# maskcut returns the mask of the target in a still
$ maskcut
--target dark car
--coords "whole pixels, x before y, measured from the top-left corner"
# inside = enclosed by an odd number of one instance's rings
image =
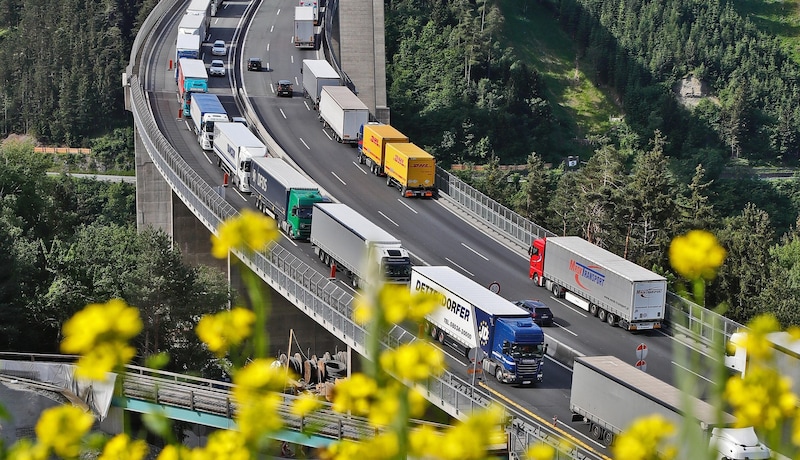
[[[262,61],[260,58],[256,58],[250,57],[252,58],[248,58],[247,65],[247,70],[250,71],[261,71],[262,69]]]
[[[292,97],[293,95],[293,86],[290,80],[279,80],[277,86],[277,96],[281,96]]]
[[[548,306],[539,300],[522,300],[514,302],[514,304],[523,308],[531,313],[531,316],[535,323],[541,326],[549,326],[553,324],[554,317]]]

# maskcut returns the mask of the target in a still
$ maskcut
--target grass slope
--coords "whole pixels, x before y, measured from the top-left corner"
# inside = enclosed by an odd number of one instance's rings
[[[743,17],[747,18],[755,24],[757,28],[768,35],[778,37],[786,53],[796,62],[800,63],[800,0],[736,0],[732,2],[736,11]]]

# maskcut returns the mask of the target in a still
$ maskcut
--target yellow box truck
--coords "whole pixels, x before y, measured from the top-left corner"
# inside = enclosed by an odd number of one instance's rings
[[[358,158],[360,164],[367,164],[373,174],[380,176],[385,176],[384,167],[386,145],[390,143],[405,143],[409,142],[409,138],[395,128],[389,125],[376,123],[370,123],[362,125],[359,135],[359,145]]]
[[[387,178],[387,185],[397,187],[403,197],[434,197],[436,193],[435,182],[435,158],[413,143],[388,143],[386,147],[384,168]]]

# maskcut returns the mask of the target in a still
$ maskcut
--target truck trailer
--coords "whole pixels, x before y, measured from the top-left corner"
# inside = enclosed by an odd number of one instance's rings
[[[632,331],[648,330],[661,328],[665,313],[667,287],[665,278],[595,245],[579,237],[569,236],[534,239],[529,249],[530,261],[529,275],[536,285],[546,287],[556,297],[561,297],[611,325],[617,324],[624,329]]]
[[[313,22],[314,26],[319,25],[320,12],[318,0],[299,0],[299,6],[304,7],[309,7],[313,8]]]
[[[433,197],[436,192],[435,181],[436,167],[434,157],[413,143],[387,143],[386,150],[384,168],[386,174],[388,186],[394,186],[399,189],[402,197]]]
[[[206,40],[208,32],[208,27],[209,22],[205,14],[184,14],[179,24],[178,34],[198,35],[200,38],[201,44]]]
[[[178,61],[177,94],[181,107],[183,117],[191,117],[191,108],[192,94],[207,93],[208,89],[208,76],[204,61],[197,59],[182,58]]]
[[[531,314],[488,289],[447,266],[413,266],[410,287],[412,293],[424,292],[433,294],[438,297],[440,306],[426,317],[428,331],[433,338],[466,354],[480,347],[482,358],[482,370],[503,383],[531,384],[542,381],[544,357],[546,351],[543,330],[532,321]]]
[[[649,415],[660,415],[678,427],[688,424],[695,426],[718,460],[770,459],[771,450],[760,442],[753,428],[732,428],[736,421],[735,417],[652,376],[613,356],[575,357],[570,396],[570,406],[573,422],[580,421],[588,424],[590,434],[607,446],[613,444],[614,438],[630,426],[638,418]],[[702,452],[695,452],[678,458],[709,458]],[[674,445],[681,446],[677,439]]]
[[[192,121],[192,130],[197,136],[198,142],[204,150],[212,150],[213,146],[214,132],[214,126],[216,122],[228,122],[229,120],[227,113],[216,94],[204,93],[191,93],[190,113]]]
[[[327,265],[346,270],[354,287],[364,286],[368,282],[379,277],[385,282],[393,284],[404,284],[409,282],[411,275],[411,262],[408,252],[402,247],[401,242],[387,232],[370,221],[345,204],[337,203],[314,203],[313,208],[310,240],[318,257]]]
[[[195,35],[179,34],[178,33],[176,43],[175,68],[175,80],[178,81],[178,73],[180,60],[181,58],[194,59],[200,59],[201,56],[200,51],[200,37]]]
[[[249,193],[251,189],[250,182],[252,159],[267,156],[267,148],[244,124],[236,122],[225,121],[214,122],[213,131],[213,149],[218,159],[218,164],[224,171],[228,173],[233,185],[237,187],[240,192]]]
[[[341,84],[339,75],[331,65],[325,60],[318,60],[304,59],[301,72],[303,77],[303,86],[304,96],[311,99],[315,110],[318,109],[321,95],[321,91],[324,86],[338,86]]]
[[[370,167],[370,171],[377,176],[385,176],[384,166],[385,162],[386,145],[390,143],[405,143],[409,142],[408,137],[395,128],[390,125],[373,122],[362,125],[359,131],[358,142],[359,143],[357,156],[360,164],[366,164]]]
[[[261,157],[252,159],[250,185],[252,194],[256,197],[256,207],[263,212],[271,215],[276,221],[281,229],[293,239],[309,240],[312,226],[313,204],[326,201],[319,191],[318,185],[306,177],[282,159]]]
[[[310,6],[295,6],[294,23],[294,46],[300,48],[313,49],[315,46],[314,19],[314,8]]]
[[[354,144],[358,142],[358,135],[362,125],[366,124],[369,120],[369,109],[350,89],[344,86],[323,86],[321,92],[319,106],[319,116],[326,128],[330,126],[336,140],[341,143],[350,143]]]

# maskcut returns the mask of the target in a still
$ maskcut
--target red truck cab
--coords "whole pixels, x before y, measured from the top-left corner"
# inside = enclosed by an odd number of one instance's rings
[[[541,286],[541,280],[544,279],[544,262],[546,238],[540,238],[533,241],[528,251],[530,258],[529,278],[533,280],[535,284]]]

